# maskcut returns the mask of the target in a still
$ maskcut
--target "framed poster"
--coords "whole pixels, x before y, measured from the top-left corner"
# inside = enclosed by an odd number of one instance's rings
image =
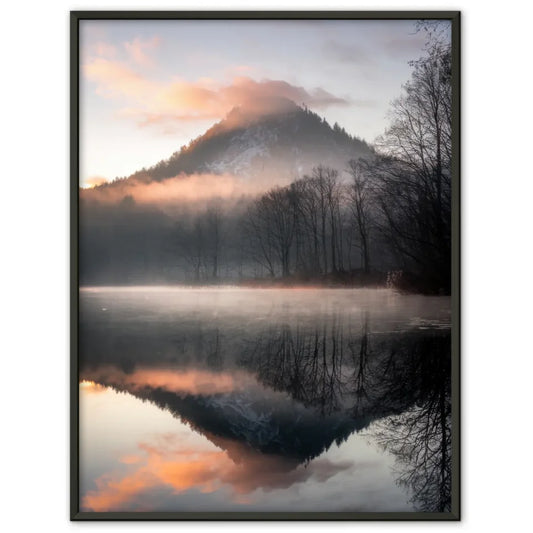
[[[71,519],[320,519],[459,520],[459,236],[459,12],[71,12],[72,331],[71,388]]]

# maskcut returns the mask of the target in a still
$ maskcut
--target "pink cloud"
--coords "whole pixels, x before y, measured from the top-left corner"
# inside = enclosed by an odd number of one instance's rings
[[[83,72],[87,79],[95,83],[97,93],[104,97],[120,100],[124,106],[119,114],[133,118],[142,126],[186,120],[216,120],[222,118],[233,108],[239,106],[252,113],[274,112],[286,109],[287,100],[313,108],[322,108],[332,105],[347,105],[348,101],[332,94],[322,88],[307,89],[281,80],[255,80],[248,76],[237,76],[228,84],[221,84],[210,78],[202,78],[192,82],[184,79],[175,78],[165,83],[149,79],[124,63],[101,57],[89,59],[83,66]],[[138,67],[146,65],[149,60],[145,53],[145,49],[158,47],[158,41],[155,37],[152,41],[135,40],[127,44],[128,51]],[[240,65],[239,70],[244,71],[246,66]]]
[[[150,67],[155,63],[149,53],[159,47],[161,40],[159,37],[154,37],[148,40],[144,40],[137,38],[130,42],[125,42],[124,46],[129,57],[134,63],[144,67]]]
[[[245,176],[237,176],[229,174],[215,174],[203,173],[201,174],[182,174],[159,181],[146,181],[130,180],[111,182],[109,186],[86,188],[80,191],[80,197],[83,201],[96,202],[109,205],[121,202],[125,196],[131,196],[137,205],[155,205],[164,210],[173,209],[179,205],[193,206],[199,209],[206,207],[214,201],[232,205],[244,196],[254,196],[270,188],[274,182],[285,186],[285,181],[277,175],[271,175],[267,173],[264,177],[250,180]]]
[[[82,70],[87,79],[96,83],[96,90],[99,95],[108,98],[118,98],[122,100],[135,101],[143,101],[143,99],[151,99],[158,89],[158,85],[148,80],[125,65],[119,62],[100,57],[88,61],[82,66]]]
[[[117,55],[117,51],[116,47],[103,41],[99,41],[94,46],[94,50],[96,55],[112,59]]]

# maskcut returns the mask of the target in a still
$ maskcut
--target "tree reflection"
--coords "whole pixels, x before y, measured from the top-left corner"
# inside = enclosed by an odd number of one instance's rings
[[[369,318],[368,313],[365,313],[363,321],[362,335],[358,346],[356,341],[348,341],[348,347],[352,357],[353,367],[353,372],[348,381],[353,384],[354,400],[352,411],[353,417],[360,417],[363,413],[364,404],[368,404],[369,370],[369,366],[368,362],[369,352],[368,325]]]
[[[374,434],[381,446],[395,455],[397,460],[398,483],[409,488],[412,493],[412,501],[420,511],[431,511],[446,512],[451,510],[451,410],[450,351],[450,336],[435,335],[421,339],[420,342],[391,351],[390,357],[383,364],[383,376],[392,402],[401,396],[411,395],[412,407],[399,415],[388,418],[379,422]]]
[[[306,332],[298,327],[292,328],[288,325],[269,330],[267,334],[257,339],[250,354],[241,358],[241,364],[255,372],[260,382],[275,390],[287,392],[294,399],[306,406],[316,408],[322,416],[340,410],[343,405],[342,399],[345,391],[343,368],[346,347],[342,328],[336,319],[330,324]]]
[[[363,314],[359,323],[348,323],[337,315],[317,326],[305,322],[280,324],[247,332],[243,338],[216,324],[206,327],[192,319],[187,328],[173,328],[171,323],[144,336],[133,328],[111,338],[104,329],[97,335],[83,335],[91,338],[82,351],[81,377],[125,391],[168,411],[214,442],[238,443],[261,454],[283,457],[292,468],[319,456],[335,442],[339,445],[354,432],[367,428],[371,436],[397,458],[397,482],[411,491],[413,503],[422,511],[450,511],[451,456],[450,331],[422,330],[382,333],[374,333],[369,315]]]
[[[209,368],[216,369],[223,369],[224,357],[221,348],[221,340],[220,329],[216,326],[214,334],[214,339],[210,343],[207,353],[206,361]]]
[[[253,369],[261,382],[268,387],[287,392],[294,399],[324,415],[338,412],[353,420],[355,429],[361,429],[378,420],[371,430],[380,445],[396,456],[398,483],[410,489],[413,503],[422,511],[449,512],[451,504],[451,423],[450,332],[427,331],[404,332],[372,341],[369,331],[369,317],[364,315],[360,335],[346,335],[335,320],[328,326],[310,331],[285,326],[258,340],[252,356],[243,362],[249,369]],[[338,435],[337,442],[349,437]]]

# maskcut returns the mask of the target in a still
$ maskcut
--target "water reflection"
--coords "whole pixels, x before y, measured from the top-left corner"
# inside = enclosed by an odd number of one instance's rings
[[[81,324],[81,378],[156,406],[203,439],[206,449],[188,448],[171,432],[151,442],[136,443],[138,450],[118,457],[117,462],[129,467],[123,472],[108,471],[88,478],[82,504],[88,510],[142,510],[150,507],[169,511],[186,502],[184,492],[194,489],[197,496],[226,494],[227,489],[239,497],[216,501],[205,497],[207,508],[234,509],[236,505],[257,509],[275,509],[278,491],[287,491],[296,499],[301,487],[317,490],[313,498],[335,505],[335,490],[346,484],[360,458],[349,453],[354,435],[363,434],[375,451],[381,449],[395,459],[394,478],[415,510],[444,512],[450,510],[451,413],[450,380],[450,336],[445,313],[421,314],[422,305],[417,303],[417,315],[400,321],[394,312],[392,318],[368,305],[339,313],[337,305],[313,314],[296,314],[290,303],[283,302],[281,314],[268,307],[239,318],[211,314],[214,309],[190,304],[152,316],[150,306],[136,301],[123,302],[111,317],[100,310],[113,308],[98,297],[86,301]],[[388,509],[395,489],[382,487],[367,511]],[[343,503],[343,510],[361,510],[363,499]],[[294,500],[298,511],[312,505],[310,498]],[[160,495],[163,486],[175,494],[171,502]],[[394,510],[408,510],[404,503],[396,502]],[[340,452],[335,462],[329,457]]]
[[[450,337],[438,340],[433,337],[422,337],[411,349],[393,351],[383,363],[383,379],[388,391],[388,401],[397,402],[402,398],[409,397],[409,406],[402,414],[382,420],[376,427],[375,434],[380,445],[389,450],[398,458],[398,482],[407,486],[411,489],[417,508],[423,511],[437,511],[442,512],[451,510],[451,400],[450,362],[448,355],[450,351]],[[401,367],[399,372],[394,370]]]
[[[180,494],[193,489],[203,494],[213,493],[229,486],[232,492],[231,500],[242,504],[247,502],[247,496],[258,489],[269,492],[278,489],[286,489],[314,478],[322,482],[352,467],[352,461],[333,462],[326,459],[319,460],[310,468],[304,468],[296,460],[278,455],[260,454],[238,441],[225,439],[205,433],[208,438],[218,449],[201,450],[185,447],[177,436],[170,434],[162,435],[152,443],[139,443],[137,454],[123,455],[118,460],[130,467],[121,475],[106,474],[97,479],[95,489],[87,491],[82,500],[83,509],[94,511],[104,511],[143,506],[142,501],[151,490],[166,487],[171,489],[174,494]]]

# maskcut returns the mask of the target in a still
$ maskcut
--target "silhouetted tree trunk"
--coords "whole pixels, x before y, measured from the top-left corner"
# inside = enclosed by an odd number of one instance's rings
[[[211,242],[212,277],[215,281],[218,278],[219,270],[220,248],[221,249],[222,214],[219,206],[208,208],[207,215],[207,220],[208,236]]]
[[[360,241],[362,265],[366,274],[370,271],[369,231],[370,223],[370,200],[368,179],[365,175],[363,169],[363,165],[360,161],[351,160],[349,163],[349,172],[352,177],[352,182],[348,189],[348,196],[350,203],[351,212],[356,224]]]
[[[295,230],[295,219],[294,204],[289,188],[275,188],[263,195],[248,211],[245,223],[248,229],[253,256],[257,261],[268,269],[272,276],[274,276],[274,261],[276,258],[281,267],[282,276],[290,276],[290,259]]]

